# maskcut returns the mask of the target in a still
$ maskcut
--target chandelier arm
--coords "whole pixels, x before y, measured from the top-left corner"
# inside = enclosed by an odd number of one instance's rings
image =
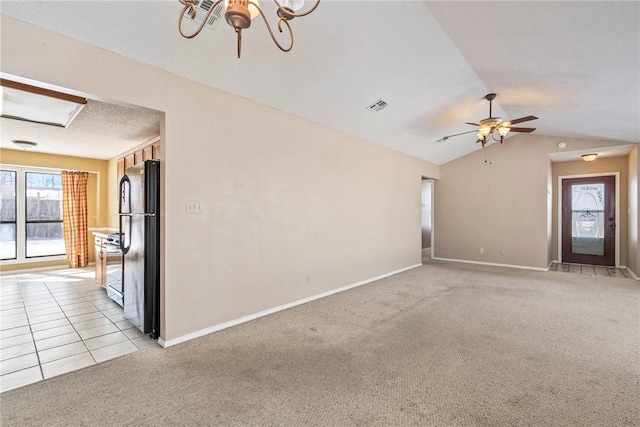
[[[217,0],[210,8],[206,14],[204,18],[198,27],[193,34],[188,35],[183,32],[182,25],[185,13],[188,11],[192,18],[195,17],[196,11],[195,6],[198,2],[195,0],[179,0],[179,2],[185,5],[180,14],[178,20],[178,28],[181,35],[186,38],[189,39],[193,38],[199,34],[204,27],[215,7],[224,0]]]
[[[308,10],[304,12],[295,12],[289,8],[285,8],[278,0],[273,0],[279,10],[281,10],[286,13],[286,15],[291,18],[286,18],[288,19],[305,16],[313,12],[318,6],[320,2],[320,0],[316,0],[315,4]]]
[[[253,0],[249,0],[249,4],[253,4],[258,10],[264,21],[270,35],[273,41],[277,46],[280,49],[285,52],[289,52],[292,48],[294,43],[294,38],[292,30],[286,18],[280,18],[277,25],[279,32],[283,33],[282,26],[283,21],[288,30],[290,38],[290,43],[288,47],[282,46],[275,37],[267,19],[262,10]]]

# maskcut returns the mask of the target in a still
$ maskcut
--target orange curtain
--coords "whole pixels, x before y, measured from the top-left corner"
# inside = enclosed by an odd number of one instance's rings
[[[63,218],[65,243],[68,265],[72,268],[87,266],[88,262],[87,197],[87,190],[88,172],[62,171],[63,199]]]

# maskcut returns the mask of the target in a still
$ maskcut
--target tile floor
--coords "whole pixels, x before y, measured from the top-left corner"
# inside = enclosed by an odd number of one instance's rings
[[[0,392],[5,391],[108,360],[150,346],[157,345],[156,341],[143,334],[124,318],[123,309],[107,297],[106,291],[94,280],[94,268],[51,270],[24,272],[3,272],[0,276]]]
[[[602,276],[626,278],[633,278],[627,269],[614,267],[600,266],[553,262],[549,268],[549,271],[555,271],[594,276]],[[431,256],[431,248],[422,249],[422,259],[423,263],[428,263],[432,261]]]
[[[548,271],[555,271],[594,276],[620,277],[623,278],[632,278],[629,272],[625,269],[604,266],[600,266],[565,263],[557,263],[553,262]]]

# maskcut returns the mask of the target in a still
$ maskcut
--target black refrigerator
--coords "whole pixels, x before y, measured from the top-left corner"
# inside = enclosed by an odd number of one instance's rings
[[[155,160],[147,160],[142,163],[127,169],[120,182],[119,191],[119,224],[121,236],[120,245],[123,256],[123,290],[124,316],[145,334],[150,334],[153,339],[160,336],[159,302],[160,280],[160,162]]]

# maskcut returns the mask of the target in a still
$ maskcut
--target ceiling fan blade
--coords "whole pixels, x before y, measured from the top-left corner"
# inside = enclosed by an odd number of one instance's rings
[[[538,117],[534,116],[525,116],[527,117],[523,117],[509,121],[510,124],[515,124],[533,120],[538,119]]]
[[[456,134],[450,135],[445,136],[434,142],[436,142],[437,143],[445,141],[452,137],[458,136],[475,132],[477,131],[475,130],[471,131]]]
[[[480,125],[477,123],[466,122],[465,124],[466,124],[479,127]]]
[[[536,128],[518,127],[510,127],[510,132],[511,132],[530,133],[536,130]]]

